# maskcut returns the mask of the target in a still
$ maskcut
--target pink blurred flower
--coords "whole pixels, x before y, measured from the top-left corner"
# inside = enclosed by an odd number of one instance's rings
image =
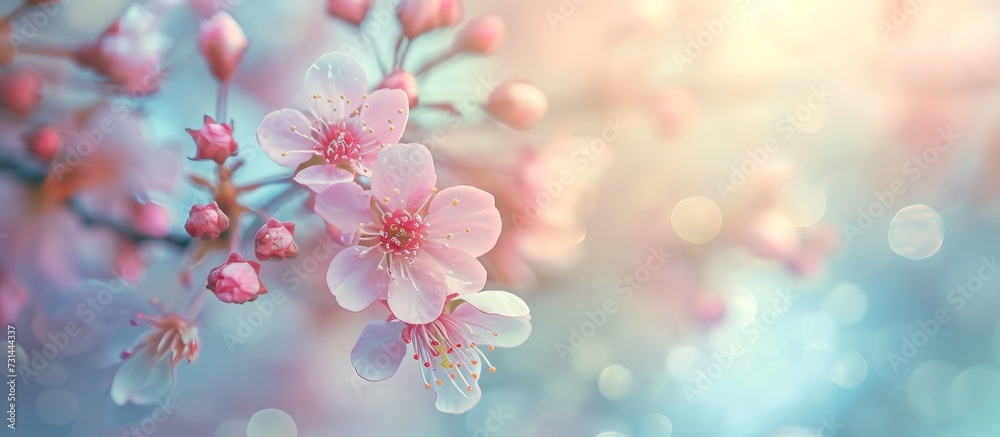
[[[327,281],[339,304],[350,311],[360,311],[377,300],[386,299],[390,310],[403,321],[410,323],[429,323],[440,313],[448,294],[474,293],[482,289],[486,279],[486,271],[476,257],[483,255],[495,245],[500,234],[501,219],[491,194],[470,186],[456,186],[437,192],[435,185],[437,180],[430,152],[421,144],[397,144],[383,151],[373,166],[370,192],[355,184],[338,184],[319,194],[314,209],[326,222],[352,236],[357,245],[344,249],[333,259],[327,274]]]
[[[133,206],[132,223],[136,230],[150,236],[163,236],[168,233],[172,218],[169,210],[159,204],[152,202],[136,202]]]
[[[128,403],[139,405],[147,405],[163,400],[171,395],[176,384],[176,366],[185,358],[190,364],[198,359],[200,343],[197,327],[192,323],[175,314],[168,314],[157,317],[140,315],[138,319],[153,327],[153,330],[138,340],[121,355],[127,360],[114,376],[111,386],[111,397],[115,404],[122,406]]]
[[[25,134],[24,138],[27,150],[44,162],[52,162],[61,151],[63,146],[63,139],[62,135],[57,128],[49,125],[43,125]]]
[[[378,89],[396,89],[404,91],[408,98],[409,107],[413,107],[417,105],[419,96],[417,82],[413,74],[405,70],[396,70],[384,78]]]
[[[486,111],[500,121],[517,130],[527,130],[545,115],[548,103],[545,94],[535,86],[526,83],[511,81],[506,81],[491,93],[485,106]]]
[[[466,24],[456,37],[455,44],[455,49],[474,52],[487,55],[496,52],[503,42],[505,31],[505,26],[503,20],[499,17],[495,15],[486,15],[474,19]]]
[[[255,238],[255,257],[261,261],[279,257],[283,260],[287,257],[293,257],[297,255],[299,251],[299,246],[294,242],[295,224],[291,222],[282,222],[271,216],[267,221],[257,232]]]
[[[35,108],[41,99],[42,79],[33,71],[21,69],[0,76],[0,105],[14,113],[23,117],[29,115]]]
[[[484,346],[491,351],[496,347],[516,347],[526,341],[531,331],[529,308],[521,298],[504,291],[483,291],[460,296],[461,301],[448,301],[459,304],[450,311],[441,311],[434,320],[421,324],[407,324],[392,317],[388,320],[367,323],[351,353],[351,360],[359,376],[372,381],[385,380],[394,374],[405,356],[408,344],[414,360],[418,361],[425,389],[434,388],[437,396],[435,406],[442,412],[457,414],[466,412],[477,404],[481,396],[478,380],[484,364],[491,373],[496,370],[482,350]]]
[[[187,220],[184,227],[188,234],[194,238],[198,238],[204,241],[209,241],[217,238],[220,234],[228,229],[230,221],[228,217],[219,207],[218,203],[214,201],[208,204],[195,204],[191,209]]]
[[[403,0],[398,10],[397,16],[403,28],[404,35],[408,38],[412,39],[428,31],[444,26],[451,26],[460,21],[462,16],[462,6],[460,0]]]
[[[189,128],[186,130],[195,142],[197,149],[195,157],[190,159],[197,160],[212,160],[221,165],[228,157],[236,154],[238,150],[238,144],[233,136],[233,129],[231,125],[226,123],[217,123],[210,115],[204,115],[203,126],[197,130]]]
[[[369,175],[369,168],[384,144],[398,143],[406,124],[409,108],[406,93],[395,89],[381,89],[367,95],[367,81],[364,70],[355,59],[340,53],[330,53],[321,57],[307,71],[303,85],[309,94],[310,117],[290,108],[277,110],[265,116],[257,132],[257,137],[263,150],[279,165],[293,168],[315,157],[321,158],[322,162],[300,170],[293,179],[317,192],[337,183],[352,181],[355,174]]]
[[[207,288],[211,291],[222,301],[226,303],[236,303],[241,304],[254,301],[259,295],[266,294],[268,290],[259,279],[260,264],[253,261],[247,261],[238,252],[233,252],[225,263],[211,270],[207,280]]]
[[[82,46],[75,51],[74,55],[77,62],[92,69],[117,84],[126,87],[130,93],[140,95],[152,93],[158,89],[161,71],[159,67],[163,57],[170,44],[170,39],[161,31],[156,15],[142,6],[134,3],[95,42]]]
[[[355,26],[359,26],[367,14],[371,6],[372,0],[328,0],[327,3],[329,14],[342,19]]]
[[[242,28],[229,13],[223,11],[216,14],[201,24],[199,35],[199,47],[208,64],[215,78],[221,82],[227,82],[233,75],[248,47],[248,40]]]

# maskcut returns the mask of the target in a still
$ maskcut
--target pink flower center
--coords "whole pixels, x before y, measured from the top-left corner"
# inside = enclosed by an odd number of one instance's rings
[[[386,213],[383,217],[383,227],[379,233],[380,245],[385,251],[400,255],[412,255],[415,251],[419,250],[426,233],[425,229],[426,224],[420,215],[411,215],[408,211],[399,210],[393,213]]]
[[[313,137],[318,143],[313,149],[329,163],[346,163],[358,161],[361,156],[361,146],[354,136],[348,128],[344,121],[336,125],[328,125],[324,123],[320,129],[313,132]]]

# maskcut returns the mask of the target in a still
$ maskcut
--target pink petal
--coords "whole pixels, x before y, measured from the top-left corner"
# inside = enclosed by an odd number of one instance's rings
[[[438,369],[447,371],[441,377],[443,385],[433,385],[437,396],[435,405],[438,410],[445,413],[458,414],[467,412],[477,404],[482,395],[477,379],[471,377],[471,373],[481,374],[481,361],[471,367],[465,366],[449,369]],[[449,372],[456,373],[456,378],[452,379],[446,374]],[[479,357],[472,357],[466,356],[473,360]],[[472,388],[471,392],[468,387]]]
[[[460,319],[477,330],[478,334],[495,346],[502,347],[515,347],[521,345],[529,336],[531,332],[530,315],[511,317],[482,313],[469,303],[459,305],[452,315]],[[495,332],[496,336],[491,335]]]
[[[350,172],[334,165],[327,165],[321,164],[308,167],[300,171],[295,175],[294,180],[300,184],[304,185],[317,193],[321,192],[333,185],[345,182],[353,182],[354,175]]]
[[[436,268],[443,273],[446,282],[447,294],[458,293],[462,294],[469,293],[474,293],[482,290],[487,278],[487,272],[485,268],[476,258],[464,251],[456,248],[447,248],[430,245],[425,245],[422,249],[424,253],[423,257],[431,257],[437,264]]]
[[[461,249],[477,257],[483,255],[494,247],[500,235],[502,226],[500,214],[495,205],[495,199],[490,193],[474,187],[462,185],[441,190],[431,201],[426,219],[429,224],[429,238],[446,239],[449,234],[453,237],[444,243]]]
[[[302,113],[296,110],[286,108],[269,113],[262,121],[257,131],[257,138],[261,147],[268,156],[278,164],[287,167],[294,167],[315,156],[313,149],[315,143],[309,135],[310,129],[310,122]]]
[[[153,356],[147,350],[136,354],[129,358],[116,373],[111,384],[111,395],[113,402],[120,406],[129,403],[140,405],[150,404],[159,400],[164,399],[172,393],[175,386],[174,372],[169,359],[154,360]]]
[[[385,299],[387,294],[388,276],[385,271],[376,269],[384,256],[379,250],[375,249],[366,250],[357,246],[345,248],[332,260],[327,275],[327,282],[338,303],[347,310],[357,312],[366,308],[372,303],[379,299]]]
[[[397,370],[408,348],[402,338],[402,331],[406,324],[398,322],[375,321],[367,323],[364,328],[351,352],[351,361],[359,376],[370,381],[380,381],[391,377]]]
[[[304,81],[304,87],[308,98],[309,106],[316,116],[333,123],[337,123],[362,104],[362,97],[367,91],[367,78],[362,66],[353,58],[342,53],[328,53],[319,58],[307,71]]]
[[[399,142],[407,122],[409,109],[408,100],[405,92],[397,89],[380,89],[373,92],[364,102],[367,107],[360,108],[360,115],[353,118],[355,138],[363,148],[375,147],[381,144],[394,144]],[[362,126],[369,128],[375,132],[362,128]]]
[[[437,180],[432,158],[428,149],[420,144],[396,144],[380,152],[377,160],[372,167],[371,190],[376,200],[383,208],[392,211],[404,209],[414,212],[423,205],[426,200],[431,194]],[[389,199],[387,204],[384,199]]]
[[[462,296],[461,299],[482,313],[506,317],[516,317],[528,315],[530,311],[526,303],[518,296],[505,291],[493,290],[486,290]]]
[[[424,256],[416,256],[411,264],[399,259],[394,259],[391,266],[393,277],[389,284],[389,290],[387,303],[391,312],[401,321],[412,324],[424,324],[435,320],[442,312],[448,291],[446,278],[441,270],[441,266],[432,259]]]
[[[371,212],[371,193],[365,190],[355,183],[341,183],[333,185],[316,196],[314,210],[324,221],[340,230],[342,235],[349,236],[353,240],[361,223],[367,223],[373,220]]]

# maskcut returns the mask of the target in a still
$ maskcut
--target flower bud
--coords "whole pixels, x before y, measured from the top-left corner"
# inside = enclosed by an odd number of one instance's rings
[[[216,201],[214,201],[206,205],[195,204],[191,209],[187,220],[184,227],[188,234],[194,238],[198,238],[204,241],[209,241],[216,238],[229,227],[229,219],[219,207]]]
[[[397,16],[402,26],[404,34],[407,38],[412,39],[428,31],[436,28],[440,26],[440,19],[442,0],[403,0],[399,7]]]
[[[294,241],[295,224],[291,222],[281,222],[272,216],[257,232],[255,238],[255,254],[258,260],[264,260],[279,257],[283,260],[287,257],[293,257],[297,255],[299,251],[299,247]]]
[[[41,94],[42,80],[37,74],[29,70],[17,70],[0,77],[0,104],[7,109],[16,114],[23,117],[29,115],[35,108],[41,99]]]
[[[62,149],[63,143],[63,139],[62,135],[57,128],[48,125],[44,125],[25,134],[24,138],[27,150],[41,160],[47,163],[53,161],[58,155]]]
[[[543,117],[547,109],[547,99],[543,92],[536,87],[526,83],[511,81],[506,81],[491,93],[485,106],[486,111],[490,113],[493,117],[513,128],[519,130],[526,130]]]
[[[460,50],[469,51],[487,55],[496,52],[499,48],[503,41],[505,32],[505,26],[503,20],[495,15],[485,15],[472,20],[466,24],[464,28],[458,34],[455,41],[455,49]]]
[[[207,279],[207,288],[211,291],[222,301],[226,303],[236,303],[241,304],[254,301],[260,295],[264,294],[268,291],[259,278],[260,264],[253,261],[247,261],[238,252],[233,252],[225,263],[211,270]]]
[[[413,107],[417,105],[419,96],[417,82],[414,76],[409,72],[405,70],[397,70],[384,78],[378,89],[398,89],[402,90],[408,95],[409,107]]]
[[[136,230],[147,235],[161,237],[167,234],[172,220],[170,211],[161,205],[153,202],[137,202],[133,207],[132,223]]]
[[[199,46],[202,54],[208,63],[213,75],[221,82],[227,82],[234,73],[248,47],[248,40],[242,28],[229,13],[223,11],[217,13],[208,20],[202,23],[199,34]]]
[[[211,117],[207,115],[204,118],[203,125],[200,129],[196,130],[188,128],[186,130],[195,142],[197,149],[196,156],[191,160],[212,160],[221,165],[228,157],[236,154],[238,149],[238,144],[232,134],[233,130],[231,125],[224,123],[218,123]]]
[[[462,19],[463,11],[462,5],[460,0],[441,0],[438,12],[438,26],[452,26],[458,23]]]
[[[359,26],[366,16],[371,6],[371,0],[327,0],[328,13],[333,16],[341,19],[355,26]]]

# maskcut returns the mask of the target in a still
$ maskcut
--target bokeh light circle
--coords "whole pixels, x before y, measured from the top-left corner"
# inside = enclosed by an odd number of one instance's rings
[[[890,225],[888,234],[890,246],[895,253],[905,258],[916,260],[927,258],[937,253],[943,243],[944,237],[944,223],[942,217],[932,208],[926,205],[912,205],[902,209],[894,216]]]
[[[841,355],[833,365],[830,372],[830,378],[838,385],[844,388],[851,388],[860,385],[866,378],[868,371],[868,366],[866,360],[860,354],[852,351]]]
[[[79,413],[79,403],[75,394],[67,390],[61,389],[48,389],[43,391],[38,395],[35,405],[38,416],[45,422],[52,425],[60,426],[68,424],[76,420]]]
[[[841,283],[834,287],[824,299],[822,305],[823,311],[836,321],[839,324],[844,326],[855,324],[863,318],[867,311],[867,297],[864,291],[858,286],[852,283]]]
[[[619,365],[613,365],[604,369],[601,373],[598,382],[599,390],[603,396],[611,400],[618,401],[625,399],[631,391],[633,384],[633,378],[631,372],[623,366]]]
[[[273,437],[277,436],[288,437],[296,437],[298,434],[297,426],[293,418],[287,413],[278,409],[265,409],[259,411],[252,415],[247,425],[247,437]]]
[[[671,214],[671,222],[677,235],[684,240],[695,244],[709,242],[718,235],[721,228],[722,220],[721,211],[715,203],[705,197],[690,197],[678,202]]]
[[[827,204],[827,195],[821,188],[805,184],[794,184],[785,187],[781,194],[780,201],[781,208],[784,213],[782,217],[789,225],[797,227],[805,227],[817,223],[824,215]]]

